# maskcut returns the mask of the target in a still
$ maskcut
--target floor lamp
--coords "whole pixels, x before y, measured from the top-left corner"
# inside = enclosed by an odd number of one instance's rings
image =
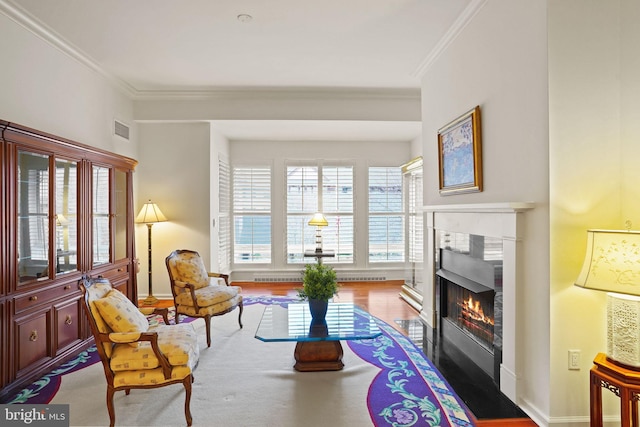
[[[155,305],[159,300],[153,296],[152,281],[152,227],[154,223],[167,221],[167,219],[160,210],[157,205],[150,200],[144,204],[140,212],[136,218],[136,223],[145,223],[148,228],[148,295],[143,302],[144,305]]]

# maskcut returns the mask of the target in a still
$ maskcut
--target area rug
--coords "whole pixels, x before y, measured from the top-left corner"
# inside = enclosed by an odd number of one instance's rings
[[[207,349],[202,319],[190,319],[198,331],[201,351],[199,364],[195,371],[191,408],[194,426],[262,427],[367,426],[474,426],[474,417],[447,382],[418,348],[406,337],[385,322],[375,319],[384,334],[375,340],[348,341],[344,346],[344,370],[328,372],[298,372],[293,369],[295,343],[261,342],[254,335],[266,304],[286,305],[294,300],[284,297],[249,297],[245,298],[244,329],[238,329],[236,312],[212,319],[212,346]],[[70,404],[70,426],[100,426],[109,425],[105,399],[106,387],[104,373],[94,346],[20,392],[10,403]],[[129,396],[121,392],[115,394],[116,426],[171,426],[184,425],[184,390],[180,384],[151,390],[133,390]]]

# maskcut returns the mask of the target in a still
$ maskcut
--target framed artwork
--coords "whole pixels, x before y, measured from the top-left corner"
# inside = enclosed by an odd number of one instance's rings
[[[438,133],[439,167],[439,187],[441,195],[447,195],[470,192],[482,192],[482,166],[481,143],[480,107],[476,106],[475,108],[467,112],[440,129]]]

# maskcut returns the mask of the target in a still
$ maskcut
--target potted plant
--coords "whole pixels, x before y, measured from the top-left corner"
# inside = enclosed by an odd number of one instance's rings
[[[338,293],[339,286],[335,270],[330,266],[318,262],[313,264],[307,264],[303,273],[303,288],[298,290],[298,296],[303,300],[308,300],[311,313],[313,320],[321,320],[325,318],[329,300]]]

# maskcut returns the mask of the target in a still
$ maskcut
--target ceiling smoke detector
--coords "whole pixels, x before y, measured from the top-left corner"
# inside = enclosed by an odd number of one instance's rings
[[[242,22],[243,23],[247,23],[251,21],[252,21],[253,17],[251,15],[247,14],[239,14],[237,17],[238,21]]]

